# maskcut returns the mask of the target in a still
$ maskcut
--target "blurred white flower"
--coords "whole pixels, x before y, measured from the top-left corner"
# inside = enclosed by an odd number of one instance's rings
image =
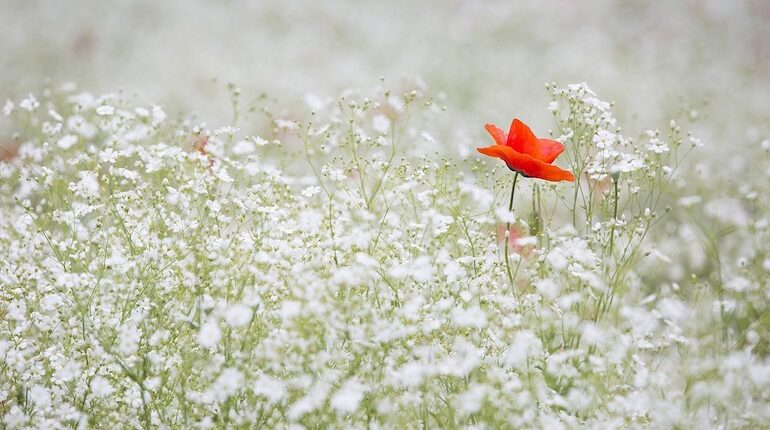
[[[250,307],[239,303],[228,306],[225,312],[224,317],[225,322],[231,327],[235,328],[242,327],[248,324],[252,317],[253,312]]]
[[[215,348],[219,343],[221,339],[221,332],[218,325],[216,321],[212,319],[204,323],[201,327],[198,336],[198,343],[202,346],[209,348]]]
[[[90,387],[91,393],[98,398],[104,398],[110,396],[115,390],[108,380],[101,376],[96,376],[91,380]]]
[[[343,414],[350,414],[356,411],[365,393],[365,386],[355,378],[351,378],[346,381],[333,395],[330,402],[332,407]]]

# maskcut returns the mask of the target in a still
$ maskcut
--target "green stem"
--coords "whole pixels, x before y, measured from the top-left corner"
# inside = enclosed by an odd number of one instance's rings
[[[617,218],[618,202],[618,181],[613,176],[614,198],[614,205],[612,222],[610,240],[609,257],[611,258],[613,253],[614,243],[614,239],[615,227]]]
[[[504,246],[504,251],[506,267],[509,280],[514,291],[516,290],[514,283],[514,278],[511,269],[510,265],[509,252],[509,243],[511,234],[510,229],[511,222],[509,220],[506,225],[505,241]],[[508,210],[509,213],[512,212],[516,185],[519,174],[520,173],[516,172],[514,178],[510,198]]]
[[[615,271],[611,279],[610,289],[606,294],[601,296],[598,306],[599,310],[595,319],[597,322],[600,316],[604,316],[609,309],[613,302],[617,279],[616,278],[620,269],[616,265]],[[613,258],[615,228],[617,219],[618,203],[618,182],[617,178],[613,176],[612,178],[613,184],[613,196],[614,200],[612,224],[611,228],[607,270],[609,273],[609,259]]]

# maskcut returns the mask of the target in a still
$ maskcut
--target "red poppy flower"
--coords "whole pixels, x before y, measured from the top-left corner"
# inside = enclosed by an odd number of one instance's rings
[[[551,164],[559,154],[563,153],[564,147],[560,142],[547,139],[540,139],[535,136],[529,127],[519,120],[514,118],[508,134],[494,125],[486,123],[485,127],[497,144],[488,147],[476,149],[482,154],[502,159],[510,169],[519,173],[526,177],[538,178],[550,181],[574,181],[574,175],[569,172]]]

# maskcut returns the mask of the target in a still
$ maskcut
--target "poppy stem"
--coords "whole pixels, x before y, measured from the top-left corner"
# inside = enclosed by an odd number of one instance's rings
[[[510,265],[509,252],[511,233],[510,231],[511,221],[509,220],[506,225],[505,236],[505,240],[504,251],[506,267],[509,280],[514,291],[516,291],[514,280]],[[516,185],[519,174],[520,173],[516,172],[514,178],[510,198],[508,210],[509,213],[512,212]]]

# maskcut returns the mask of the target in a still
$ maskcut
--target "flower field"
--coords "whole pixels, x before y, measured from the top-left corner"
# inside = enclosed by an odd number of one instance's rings
[[[56,10],[82,20],[71,48],[52,34],[71,34],[61,24],[10,33],[3,46],[14,64],[0,81],[0,428],[548,428],[767,428],[770,424],[770,142],[768,63],[757,53],[770,52],[762,2],[695,2],[686,6],[585,2],[587,24],[574,23],[561,2],[521,5],[455,2],[465,16],[442,10],[409,33],[426,5],[394,4],[263,5],[235,2],[227,7],[198,2],[177,22],[186,5],[131,2],[124,22],[87,1],[68,11],[44,0],[33,6],[7,1],[19,22],[53,22]],[[194,52],[185,61],[162,55],[180,31],[205,16],[217,21],[257,16],[264,26],[230,35],[185,33],[222,64],[209,65]],[[263,57],[292,71],[285,76],[231,61],[235,49],[257,53],[266,46],[283,57]],[[437,68],[425,48],[407,41],[442,35],[460,53],[439,46],[444,62]],[[168,22],[155,46],[133,30],[149,20]],[[123,37],[127,71],[119,71],[107,47]],[[325,34],[314,42],[330,49],[324,63],[305,50],[315,31]],[[308,33],[284,35],[279,24],[293,15]],[[552,35],[537,25],[546,15],[566,26]],[[140,46],[158,62],[158,70],[141,71]],[[368,44],[395,59],[387,66],[360,47]],[[42,76],[47,61],[60,62],[65,75]],[[577,33],[576,46],[557,40],[560,31]],[[659,32],[632,27],[632,12]],[[196,84],[208,73],[232,83]],[[510,58],[496,50],[522,39]],[[504,27],[504,17],[521,17],[522,27]],[[695,28],[692,41],[676,25]],[[466,60],[490,60],[488,69]]]

